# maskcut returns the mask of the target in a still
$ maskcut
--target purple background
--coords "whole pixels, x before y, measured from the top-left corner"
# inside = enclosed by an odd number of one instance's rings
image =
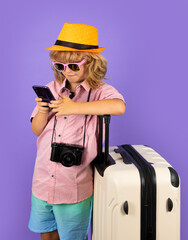
[[[49,66],[49,52],[44,48],[53,45],[62,27],[65,22],[90,24],[98,28],[99,34],[99,45],[106,47],[103,55],[108,59],[108,70],[107,77],[112,79],[108,82],[117,88],[125,97],[127,104],[127,109],[125,115],[117,117],[112,117],[110,133],[110,145],[114,145],[126,143],[135,144],[145,144],[150,146],[160,153],[177,171],[181,178],[181,239],[185,240],[188,235],[186,220],[188,211],[187,202],[188,192],[186,184],[188,180],[187,168],[188,162],[186,150],[188,143],[188,130],[187,126],[188,118],[187,107],[188,99],[187,95],[188,87],[188,35],[187,31],[188,15],[188,1],[137,1],[117,0],[110,3],[97,0],[92,2],[87,0],[81,1],[22,1],[8,1],[1,3],[0,13],[1,33],[1,123],[1,196],[0,200],[1,212],[1,239],[8,240],[16,240],[25,239],[29,240],[40,239],[39,235],[30,232],[27,226],[30,212],[30,199],[32,178],[36,154],[36,136],[32,133],[29,118],[35,104],[35,94],[31,87],[35,84],[45,84],[53,80],[53,73]]]

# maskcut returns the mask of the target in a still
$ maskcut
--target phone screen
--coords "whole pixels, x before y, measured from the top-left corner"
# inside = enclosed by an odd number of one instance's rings
[[[47,86],[38,86],[34,85],[33,88],[39,98],[42,98],[43,101],[46,102],[50,103],[51,100],[56,100],[51,91]]]

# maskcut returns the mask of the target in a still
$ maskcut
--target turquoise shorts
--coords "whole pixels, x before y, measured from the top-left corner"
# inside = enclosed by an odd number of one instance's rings
[[[43,201],[37,198],[32,194],[31,203],[31,210],[29,224],[28,226],[31,231],[38,233],[43,233],[52,231],[57,230],[60,238],[60,240],[72,240],[74,239],[79,240],[83,240],[87,238],[88,233],[91,219],[93,202],[93,196],[92,196],[85,200],[78,203],[70,204],[49,204],[45,201]]]

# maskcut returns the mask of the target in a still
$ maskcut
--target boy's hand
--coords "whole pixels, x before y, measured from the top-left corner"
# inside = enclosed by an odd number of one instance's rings
[[[62,95],[58,95],[63,99],[60,99],[55,101],[51,101],[51,105],[50,103],[49,106],[50,108],[54,108],[52,110],[52,112],[56,112],[56,116],[67,115],[69,115],[74,114],[76,105],[76,102],[72,101],[70,98],[65,95],[61,94]]]
[[[39,112],[42,113],[46,114],[50,112],[49,103],[45,102],[42,101],[42,98],[36,98],[35,100],[37,103],[37,107]]]

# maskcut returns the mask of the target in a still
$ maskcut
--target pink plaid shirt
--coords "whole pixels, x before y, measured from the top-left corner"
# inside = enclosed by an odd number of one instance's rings
[[[97,154],[97,115],[89,115],[87,119],[86,130],[86,134],[84,150],[82,157],[81,165],[69,167],[65,167],[60,163],[50,161],[51,151],[51,141],[53,129],[54,119],[53,113],[50,113],[48,123],[43,131],[37,140],[37,154],[33,178],[32,189],[34,196],[51,204],[56,204],[67,203],[67,204],[79,202],[88,198],[93,194],[93,172],[90,164]],[[70,115],[68,116],[58,116],[54,136],[54,142],[61,143],[59,142],[74,144],[83,145],[85,115]],[[113,87],[105,83],[105,84],[96,89],[91,89],[90,101],[93,101],[105,99],[111,99],[116,98],[124,100],[123,96]],[[82,82],[79,86],[77,86],[75,95],[72,100],[78,102],[87,102],[88,94],[90,89],[86,83]],[[66,88],[66,79],[60,86],[55,80],[46,85],[50,88],[55,98],[58,99],[58,93],[62,93],[68,96],[71,94],[70,90]],[[38,110],[36,106],[31,116],[32,119],[36,114]]]

